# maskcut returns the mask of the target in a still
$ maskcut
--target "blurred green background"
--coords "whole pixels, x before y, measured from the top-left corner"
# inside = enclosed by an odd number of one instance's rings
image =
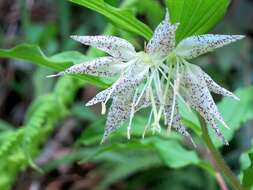
[[[195,151],[192,147],[186,144],[180,145],[181,137],[173,133],[169,137],[163,134],[149,137],[143,141],[139,137],[146,120],[141,114],[135,120],[134,138],[130,141],[126,141],[126,131],[124,127],[112,137],[111,144],[100,146],[99,142],[102,137],[105,119],[100,113],[100,107],[85,108],[84,103],[98,92],[99,88],[94,87],[90,82],[95,79],[83,82],[70,76],[64,79],[48,79],[44,77],[54,72],[48,68],[37,66],[23,60],[0,58],[0,144],[4,145],[0,150],[0,189],[28,190],[79,190],[106,189],[119,190],[123,189],[146,190],[161,190],[165,189],[174,190],[215,190],[220,188],[212,168],[206,158],[208,154],[204,146]],[[70,54],[59,55],[55,59],[63,61],[75,59],[76,63],[80,60],[89,59],[102,53],[95,51],[89,52],[89,56],[85,58],[80,54],[71,50],[77,50],[85,55],[88,49],[73,41],[68,37],[72,34],[87,35],[95,35],[102,34],[105,29],[132,42],[137,49],[141,49],[144,39],[111,25],[106,18],[95,12],[64,0],[10,0],[0,2],[0,49],[8,49],[22,43],[37,44],[48,57],[66,51]],[[193,61],[200,66],[220,84],[232,91],[252,85],[253,77],[253,52],[252,48],[253,26],[253,0],[232,0],[225,17],[211,33],[228,34],[240,34],[247,35],[246,39]],[[241,119],[237,124],[239,129],[231,138],[230,147],[221,147],[220,152],[235,174],[241,174],[241,168],[249,165],[249,159],[240,156],[250,148],[253,132],[251,115],[245,119]],[[141,0],[129,6],[131,11],[137,13],[137,18],[144,22],[153,29],[163,18],[165,6],[164,1],[151,1]],[[55,103],[52,93],[63,97],[63,107],[52,110],[55,112],[45,111],[43,116],[44,120],[35,119],[30,126],[29,122],[38,107],[46,110]],[[105,1],[113,6],[117,7],[123,2],[116,0]],[[233,108],[233,104],[229,102],[222,102],[227,106],[221,110]],[[250,101],[253,96],[253,89],[247,91]],[[252,108],[250,112],[240,112],[240,118],[252,112]],[[221,101],[220,96],[213,96],[217,102]],[[130,0],[124,4],[130,4],[134,1]],[[236,112],[230,118],[237,117]],[[204,143],[197,139],[198,144]],[[100,82],[106,82],[102,78]],[[36,124],[41,125],[39,129]]]

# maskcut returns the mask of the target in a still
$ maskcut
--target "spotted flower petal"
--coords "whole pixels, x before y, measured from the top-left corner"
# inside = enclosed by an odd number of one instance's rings
[[[214,93],[219,94],[225,96],[231,97],[237,100],[239,100],[240,99],[231,92],[220,86],[214,81],[213,80],[209,75],[202,70],[199,66],[191,64],[190,66],[192,71],[192,73],[193,71],[201,84],[208,87],[208,90]]]
[[[157,58],[162,59],[163,59],[174,49],[175,45],[175,33],[177,28],[179,24],[171,24],[169,20],[169,16],[167,11],[165,18],[157,27],[154,32],[154,34],[150,41],[148,42],[147,47],[147,52],[156,56]]]
[[[120,72],[128,66],[127,63],[122,62],[122,60],[118,58],[114,58],[109,56],[108,57],[104,57],[98,58],[94,60],[78,64],[75,65],[70,67],[64,71],[61,72],[55,75],[51,75],[52,77],[66,74],[87,74],[97,76],[106,77],[110,77],[120,73]]]
[[[211,92],[225,96],[231,97],[235,99],[235,100],[239,100],[239,98],[231,92],[220,86],[214,81],[213,81],[211,77],[203,71],[202,72],[202,77],[204,80],[208,88]]]
[[[71,36],[71,38],[82,43],[86,45],[91,46],[106,52],[112,56],[114,57],[121,58],[127,61],[131,59],[135,56],[135,50],[134,46],[124,39],[112,36],[77,36],[73,35],[75,36]]]
[[[198,78],[198,74],[195,69],[199,66],[197,66],[191,64],[187,66],[187,74],[185,79],[189,81],[189,88],[193,99],[195,103],[195,105],[198,105],[199,103],[199,107],[201,107],[202,112],[206,111],[210,113],[211,114],[224,125],[224,127],[228,128],[228,127],[225,122],[218,110],[218,109],[213,99],[205,82],[206,81],[201,81],[201,78]]]
[[[212,51],[217,48],[219,48],[228,44],[244,38],[244,36],[240,35],[221,35],[205,34],[207,35],[202,35],[189,37],[181,41],[177,46],[175,50],[176,54],[181,57],[185,59],[191,59],[208,52]]]
[[[85,104],[87,106],[91,106],[101,102],[105,102],[108,96],[110,96],[110,94],[114,95],[112,94],[113,90],[111,86],[110,88],[108,88],[100,92],[94,97]]]
[[[105,130],[101,143],[102,143],[108,138],[110,134],[119,128],[122,124],[124,122],[128,119],[129,119],[132,106],[133,96],[133,91],[127,91],[129,92],[123,95],[115,96],[113,99],[112,104],[109,110],[107,118]]]
[[[201,116],[205,119],[206,123],[213,129],[218,138],[220,138],[224,144],[228,144],[228,143],[222,134],[220,130],[217,126],[214,115],[212,114],[210,110],[214,108],[210,108],[210,105],[212,104],[206,103],[200,102],[201,101],[196,101],[196,97],[194,97],[194,95],[189,93],[189,94],[186,99],[189,103],[192,108],[199,112]],[[207,105],[208,104],[209,104],[209,106]],[[214,106],[216,107],[215,104]]]
[[[206,122],[214,131],[216,135],[225,145],[229,145],[228,141],[227,141],[218,127],[213,116],[209,113],[208,112],[204,112],[202,113],[201,114],[203,118],[204,118]]]
[[[216,135],[224,141],[224,137],[221,134],[219,130],[216,126],[214,118],[215,118],[221,122],[226,128],[227,126],[225,122],[221,116],[213,99],[207,87],[208,86],[203,85],[203,84],[194,72],[194,70],[192,70],[187,67],[185,70],[186,71],[183,76],[181,82],[184,87],[185,92],[183,92],[185,99],[189,102],[190,106],[201,114],[209,125],[213,128],[216,133]]]
[[[111,87],[99,93],[89,101],[86,105],[89,106],[93,105],[100,102],[104,102],[107,100],[111,97],[116,96],[121,94],[123,95],[129,91],[131,91],[137,87],[140,83],[141,82],[145,79],[145,75],[147,74],[148,70],[149,69],[145,69],[145,67],[139,65],[133,64],[135,65],[129,66],[131,67],[127,73],[122,75]]]

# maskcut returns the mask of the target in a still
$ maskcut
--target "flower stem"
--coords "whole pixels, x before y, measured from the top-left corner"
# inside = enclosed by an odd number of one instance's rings
[[[212,141],[209,136],[207,127],[205,122],[203,118],[199,115],[199,118],[202,130],[202,138],[207,146],[209,150],[219,169],[229,181],[234,188],[234,189],[239,190],[243,190],[243,188],[240,183],[236,176],[234,174],[224,160],[212,142]]]

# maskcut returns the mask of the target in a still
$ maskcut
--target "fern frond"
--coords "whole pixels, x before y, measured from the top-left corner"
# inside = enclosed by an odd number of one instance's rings
[[[6,139],[0,147],[0,175],[0,185],[0,189],[10,189],[12,183],[15,179],[15,177],[19,171],[23,170],[29,163],[34,156],[36,156],[39,151],[39,147],[50,133],[53,129],[56,123],[67,114],[67,107],[71,104],[74,99],[77,90],[79,86],[77,81],[70,77],[64,77],[59,80],[56,86],[54,92],[48,95],[41,97],[35,101],[31,107],[30,114],[24,127],[10,133]]]

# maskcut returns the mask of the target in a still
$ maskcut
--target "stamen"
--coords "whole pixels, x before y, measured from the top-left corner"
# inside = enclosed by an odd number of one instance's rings
[[[172,124],[168,124],[167,129],[167,133],[170,134],[171,132]]]
[[[160,102],[162,102],[162,99],[161,94],[162,96],[161,84],[158,71],[157,70],[153,71],[155,72],[154,78],[154,82],[157,96]]]
[[[64,72],[59,72],[59,73],[46,76],[46,78],[51,78],[61,76],[65,75],[64,74]]]
[[[168,94],[168,92],[170,81],[168,80],[166,84],[165,91],[163,99],[164,100],[163,104],[163,108],[164,110],[164,106],[166,105],[166,98]],[[167,122],[167,117],[164,117],[164,121],[165,125],[166,125],[168,121]],[[159,114],[160,113],[161,114],[163,110],[160,110]]]
[[[106,103],[102,102],[101,105],[102,106],[101,113],[103,116],[106,112]]]
[[[149,117],[148,122],[145,127],[142,135],[142,139],[146,138],[145,137],[145,134],[147,130],[150,125],[153,113],[151,109],[151,111]]]
[[[166,75],[161,69],[162,68],[158,68],[158,69],[166,80],[170,80],[169,79]]]
[[[158,121],[159,123],[165,105],[166,99],[168,93],[169,85],[171,74],[172,65],[169,66],[171,67],[168,67],[163,64],[161,64],[156,68],[156,72],[158,73],[158,78],[156,84],[159,84],[161,89],[161,82],[160,80],[158,70],[162,75],[162,85],[164,82],[164,80],[168,80],[167,81],[165,88],[164,93],[163,95],[161,90],[159,93],[158,89],[157,92],[159,99],[160,103],[160,107],[157,116],[156,121]],[[162,68],[168,72],[165,74],[165,73],[162,69]],[[156,125],[160,125],[157,122],[153,124]],[[166,118],[164,118],[166,124]],[[168,78],[166,75],[167,74],[168,74]],[[157,89],[159,88],[155,88]]]
[[[168,78],[163,71],[159,68],[157,68],[161,70],[160,71],[165,75],[164,78],[166,77],[167,81],[165,88],[165,91],[163,97],[162,96],[162,101],[159,103],[161,104],[160,109],[158,113],[159,121],[161,116],[163,109],[164,111],[164,107],[166,103],[166,98],[168,94],[169,85],[170,81],[171,73],[172,66],[170,64],[170,66],[168,74]],[[165,117],[165,123],[167,122]]]
[[[150,78],[148,75],[148,79],[141,92],[135,104],[136,107],[139,103],[145,91],[150,85],[152,79],[152,75]]]
[[[154,123],[152,124],[154,131],[153,129],[153,133],[154,133],[156,129],[159,133],[161,129],[160,128],[158,117],[157,108],[156,109],[156,104],[152,90],[153,89],[149,89],[150,93],[151,102],[152,108],[152,110],[154,114]]]
[[[170,130],[173,120],[174,114],[176,101],[176,97],[178,93],[179,83],[180,85],[179,80],[180,82],[179,67],[177,63],[176,66],[176,78],[174,83],[175,83],[173,90],[173,95],[172,106],[170,120],[167,131],[170,132],[171,128]]]
[[[131,137],[131,133],[130,135],[132,122],[134,116],[135,108],[135,103],[138,92],[138,88],[135,92],[133,99],[133,100],[131,108],[130,118],[128,127],[127,128],[127,138],[130,139]]]
[[[160,64],[159,67],[162,67],[160,68],[164,69],[165,72],[170,73],[171,69],[171,65],[172,66],[170,63],[170,67],[169,67],[164,64]]]

